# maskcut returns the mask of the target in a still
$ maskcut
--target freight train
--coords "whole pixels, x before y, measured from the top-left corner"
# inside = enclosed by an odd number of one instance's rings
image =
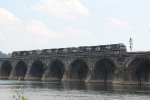
[[[126,52],[126,46],[124,44],[120,43],[118,44],[103,45],[93,46],[86,46],[74,47],[66,48],[50,49],[37,50],[25,51],[20,51],[14,52],[12,53],[12,57],[18,56],[22,56],[35,55],[40,55],[40,54],[44,55],[53,54],[58,53],[56,54],[60,53],[58,54],[68,53],[72,53],[79,52],[77,53],[88,52]]]

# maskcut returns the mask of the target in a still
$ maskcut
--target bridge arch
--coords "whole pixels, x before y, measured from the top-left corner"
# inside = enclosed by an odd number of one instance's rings
[[[64,69],[64,64],[59,60],[53,60],[48,67],[47,72],[48,72],[46,78],[50,78],[50,80],[56,80],[61,81],[62,78],[64,74],[65,68]]]
[[[25,62],[24,61],[20,61],[16,64],[15,69],[15,77],[19,77],[20,79],[24,79],[25,76],[27,71],[27,66]]]
[[[141,82],[149,82],[150,74],[150,59],[146,56],[138,56],[134,58],[129,64],[126,68],[126,74],[128,75],[127,78],[127,79],[133,81],[131,80],[139,82],[141,85]]]
[[[38,61],[34,61],[31,66],[29,74],[30,74],[31,79],[32,79],[35,80],[33,79],[37,80],[41,80],[42,76],[44,72],[44,65],[42,61],[36,60]]]
[[[73,61],[70,66],[69,73],[70,73],[69,78],[74,81],[85,81],[85,80],[87,77],[89,70],[88,66],[87,65],[85,61],[84,63],[84,61],[80,59],[77,59]]]
[[[11,63],[8,61],[4,61],[1,66],[0,72],[1,78],[5,79],[9,79],[8,78],[10,75],[12,68]]]
[[[101,81],[104,82],[108,82],[106,81],[110,80],[108,81],[113,80],[113,77],[115,69],[115,64],[111,59],[107,58],[103,58],[103,59],[98,60],[95,65],[93,69],[92,75],[92,79],[95,80]]]

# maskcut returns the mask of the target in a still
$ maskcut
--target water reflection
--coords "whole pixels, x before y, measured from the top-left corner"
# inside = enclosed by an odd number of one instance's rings
[[[21,82],[26,86],[27,86],[31,88],[38,88],[36,87],[41,88],[54,89],[61,90],[59,89],[64,90],[86,90],[101,91],[109,91],[113,92],[118,91],[133,92],[142,91],[150,91],[150,85],[114,85],[110,84],[98,83],[93,83],[77,82],[45,82],[29,81],[27,82]],[[19,84],[21,84],[20,81]]]
[[[36,87],[41,88],[52,89],[56,89],[61,90],[59,89],[75,90],[87,90],[102,91],[116,91],[120,90],[127,91],[141,91],[145,90],[146,91],[150,91],[150,85],[116,85],[100,83],[93,83],[77,82],[50,82],[34,81],[15,81],[5,80],[1,80],[0,82],[0,86],[6,85],[10,87],[13,86],[19,87],[30,88],[38,88]]]
[[[127,100],[125,99],[134,100],[141,100],[141,98],[145,100],[145,99],[150,97],[150,86],[148,85],[117,85],[98,83],[93,83],[75,82],[50,82],[32,81],[15,81],[5,80],[1,80],[0,83],[0,96],[4,99],[0,99],[1,100],[9,100],[11,99],[6,99],[8,96],[11,97],[13,93],[12,90],[12,88],[20,88],[24,90],[26,95],[29,97],[29,100],[35,100],[35,97],[37,98],[36,100],[49,100],[50,97],[52,99],[50,100],[73,100],[77,99],[84,100],[89,100],[93,99],[94,100],[98,100],[101,98],[102,98],[101,100],[109,100],[113,98],[116,98],[113,100]],[[61,99],[64,98],[66,99]]]

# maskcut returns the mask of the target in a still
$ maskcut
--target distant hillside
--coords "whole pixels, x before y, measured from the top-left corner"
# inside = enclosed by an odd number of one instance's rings
[[[0,58],[9,58],[10,56],[6,54],[5,54],[0,51]]]

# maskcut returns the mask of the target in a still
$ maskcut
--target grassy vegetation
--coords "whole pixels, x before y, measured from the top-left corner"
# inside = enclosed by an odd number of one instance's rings
[[[24,91],[19,88],[15,89],[14,90],[15,94],[13,95],[13,99],[16,100],[28,100],[24,95]],[[20,81],[20,77],[18,77],[18,81]]]
[[[19,89],[16,89],[14,90],[15,94],[13,96],[13,100],[28,100],[23,94],[23,90]]]

